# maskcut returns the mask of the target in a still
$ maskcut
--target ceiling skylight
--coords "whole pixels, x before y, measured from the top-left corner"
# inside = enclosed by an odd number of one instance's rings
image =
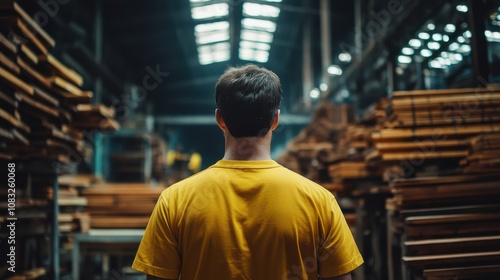
[[[243,29],[241,32],[241,39],[243,40],[260,42],[267,43],[271,43],[273,39],[273,34],[271,33],[260,31],[249,30]]]
[[[276,28],[276,23],[268,20],[264,20],[249,18],[245,18],[243,19],[242,20],[242,28],[260,30],[270,32],[275,32]]]
[[[244,3],[243,6],[243,15],[249,17],[269,17],[274,18],[278,17],[280,13],[280,9],[278,7],[267,5],[252,3]]]
[[[191,12],[192,18],[196,20],[204,19],[208,19],[226,16],[229,14],[229,5],[226,3],[219,3],[215,4],[192,7]]]

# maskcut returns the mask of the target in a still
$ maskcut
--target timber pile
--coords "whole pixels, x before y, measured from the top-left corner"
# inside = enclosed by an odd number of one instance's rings
[[[138,134],[136,135],[113,135],[110,139],[110,147],[111,149],[109,169],[109,181],[114,182],[149,182],[152,180],[163,183],[166,179],[166,144],[160,136],[155,134]]]
[[[325,102],[320,105],[315,112],[311,124],[304,128],[301,132],[288,146],[286,150],[278,161],[283,165],[294,171],[304,175],[310,179],[319,183],[329,189],[333,187],[328,172],[328,167],[329,163],[335,155],[336,147],[340,133],[348,124],[353,122],[354,116],[352,108],[346,105],[335,105]]]
[[[83,190],[82,192],[87,201],[87,211],[91,216],[91,228],[145,228],[148,222],[153,209],[161,193],[164,189],[163,185],[152,186],[154,185],[139,183],[102,183]]]
[[[88,130],[96,130],[100,132],[117,130],[119,126],[114,119],[114,110],[101,105],[90,106],[92,92],[82,90],[83,80],[81,76],[73,70],[67,67],[48,52],[56,45],[54,39],[48,34],[14,1],[8,0],[0,4],[1,19],[0,20],[0,121],[2,125],[0,132],[0,157],[7,160],[18,159],[24,160],[43,159],[54,160],[65,163],[70,161],[72,157],[84,155],[86,146],[84,137]]]
[[[80,174],[78,175],[63,175],[58,178],[59,184],[59,195],[58,200],[60,208],[59,219],[59,228],[61,232],[88,232],[90,229],[90,216],[85,209],[88,204],[87,199],[81,195],[83,189],[88,188],[97,183],[102,183],[102,179],[91,175]],[[51,200],[53,196],[52,188],[48,188],[48,195]]]
[[[389,247],[389,261],[398,263],[398,256],[404,263],[403,274],[408,273],[428,279],[470,279],[463,276],[477,273],[481,279],[499,276],[497,264],[500,259],[500,248],[496,239],[500,232],[500,177],[498,173],[498,134],[500,130],[500,90],[497,86],[481,89],[460,89],[395,92],[387,105],[388,114],[380,129],[372,134],[376,149],[366,156],[366,161],[372,165],[382,165],[386,167],[385,177],[395,198],[387,199],[386,207],[390,214],[388,225],[390,246],[396,244],[399,237],[404,252],[400,257],[398,250]],[[391,263],[389,267],[396,268],[398,264]]]

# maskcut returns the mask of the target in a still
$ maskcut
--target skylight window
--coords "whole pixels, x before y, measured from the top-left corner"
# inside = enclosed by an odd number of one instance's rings
[[[267,62],[269,57],[269,52],[264,50],[251,49],[247,48],[241,48],[240,46],[239,55],[240,59],[245,60],[251,60],[263,63]]]
[[[199,60],[200,64],[205,65],[218,62],[226,61],[230,59],[230,51],[228,50],[223,50],[219,51],[206,53],[199,53]]]
[[[276,28],[276,23],[268,20],[264,20],[249,18],[245,18],[243,19],[242,20],[242,27],[246,29],[252,29],[265,31],[270,32],[275,32]]]
[[[202,44],[206,44],[223,41],[229,40],[229,32],[227,31],[218,31],[216,32],[197,34],[196,39],[197,44],[202,45]]]
[[[252,3],[244,3],[243,6],[243,14],[244,16],[257,17],[270,17],[274,18],[278,17],[280,13],[280,9],[278,7],[267,5]]]
[[[192,7],[191,12],[192,18],[196,20],[204,19],[208,19],[227,16],[229,13],[229,5],[226,3],[216,3],[218,4],[204,5],[205,6]]]
[[[195,26],[195,31],[196,33],[200,33],[216,31],[225,30],[229,30],[229,22],[227,21],[220,21],[222,22],[218,22],[203,24],[199,24]]]
[[[271,43],[273,39],[273,34],[265,32],[260,31],[248,30],[242,30],[241,33],[241,39],[243,40],[260,42],[267,43]]]
[[[265,43],[256,42],[246,41],[240,41],[240,47],[243,48],[255,49],[264,50],[270,50],[271,46],[269,44]]]

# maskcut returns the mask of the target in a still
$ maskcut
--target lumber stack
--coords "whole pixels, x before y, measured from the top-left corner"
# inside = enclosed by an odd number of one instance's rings
[[[84,138],[90,129],[99,132],[116,130],[119,126],[114,119],[114,109],[100,105],[90,105],[92,92],[82,90],[83,78],[77,73],[63,64],[56,58],[49,53],[55,45],[54,39],[48,34],[14,1],[8,0],[0,3],[0,11],[2,15],[0,22],[0,121],[2,125],[0,131],[0,157],[7,160],[18,159],[26,160],[47,159],[66,163],[78,156],[84,156],[86,144]]]
[[[148,222],[152,211],[161,193],[164,189],[163,185],[152,186],[154,185],[139,183],[102,183],[83,190],[82,192],[87,201],[87,211],[91,216],[91,228],[145,228]]]
[[[369,164],[385,166],[384,178],[388,181],[394,197],[387,200],[386,207],[390,214],[388,224],[390,246],[400,243],[402,252],[389,247],[389,261],[393,270],[399,265],[398,257],[404,265],[402,273],[432,279],[474,279],[464,275],[475,275],[482,279],[498,276],[498,263],[500,252],[496,238],[500,233],[500,179],[497,162],[500,123],[498,101],[500,97],[500,88],[491,86],[486,88],[395,92],[387,104],[387,117],[378,130],[373,132],[372,136],[376,149],[364,157]],[[398,272],[393,272],[393,279],[398,279]]]
[[[166,179],[166,144],[162,137],[156,134],[145,134],[123,135],[116,134],[109,137],[109,149],[110,147],[108,181],[113,182],[149,182],[153,180],[157,182],[164,182]]]
[[[58,178],[59,184],[58,197],[58,201],[60,208],[60,212],[58,216],[59,228],[61,232],[88,232],[90,229],[90,216],[86,209],[88,203],[86,198],[81,193],[83,189],[88,188],[97,183],[102,183],[102,179],[89,174],[90,175],[82,174],[76,175],[63,175]],[[48,188],[49,199],[53,197],[53,188]]]
[[[333,188],[328,170],[328,166],[335,156],[336,146],[340,133],[348,124],[353,122],[354,118],[353,110],[350,106],[344,105],[334,105],[325,101],[317,108],[310,124],[304,128],[298,136],[288,145],[286,150],[278,160],[280,163],[288,168],[304,175],[310,179],[319,183],[328,188]]]

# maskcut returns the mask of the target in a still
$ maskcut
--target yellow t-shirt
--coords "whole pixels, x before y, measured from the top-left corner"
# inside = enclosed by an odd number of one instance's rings
[[[333,195],[321,186],[283,167],[274,161],[239,161],[221,160],[209,168],[167,188],[161,195],[150,219],[132,267],[137,270],[161,278],[176,279],[181,275],[182,280],[201,279],[206,280],[217,279],[280,280],[317,279],[318,275],[322,277],[335,277],[349,272],[361,265],[363,261],[342,213]]]

